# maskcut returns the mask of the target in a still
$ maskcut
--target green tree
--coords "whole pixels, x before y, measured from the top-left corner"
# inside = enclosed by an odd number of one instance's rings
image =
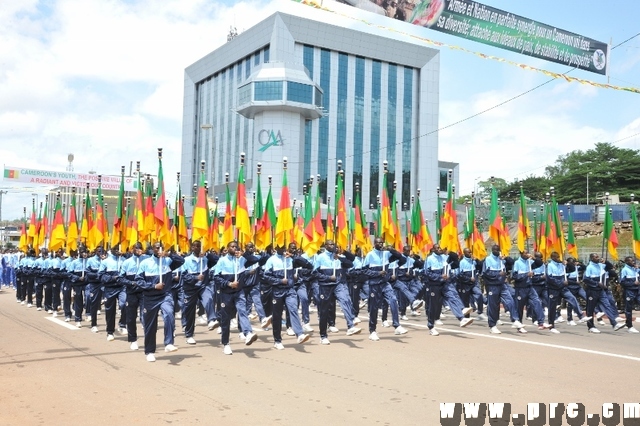
[[[576,203],[587,203],[587,175],[589,180],[589,203],[595,203],[596,195],[606,192],[620,195],[621,200],[629,201],[629,195],[640,188],[640,152],[636,150],[617,147],[610,143],[596,143],[594,148],[584,151],[578,150],[559,156],[553,165],[546,167],[545,172],[548,179],[556,189],[557,198],[559,203],[571,202]]]
[[[502,200],[514,202],[519,202],[520,196],[520,188],[521,184],[525,196],[527,199],[535,201],[543,200],[546,193],[552,185],[550,180],[546,177],[529,176],[521,181],[516,180],[500,190],[498,195]]]

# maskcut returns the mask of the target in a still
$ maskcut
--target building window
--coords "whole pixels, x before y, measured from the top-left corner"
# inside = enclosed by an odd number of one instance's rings
[[[402,204],[410,205],[411,181],[411,169],[412,147],[412,134],[413,112],[412,108],[413,104],[413,69],[408,67],[404,69],[404,85],[403,108],[402,146]]]
[[[338,55],[338,80],[337,95],[338,101],[337,112],[336,159],[345,162],[346,158],[346,144],[347,122],[347,106],[348,76],[348,55],[340,52]]]
[[[238,105],[243,105],[250,102],[251,98],[251,84],[246,84],[238,89]]]
[[[263,55],[264,59],[263,61],[264,63],[268,63],[270,59],[270,47],[268,46],[266,47],[265,47]]]
[[[258,101],[283,100],[283,81],[263,81],[259,82],[254,83],[255,90],[254,99]]]
[[[309,104],[313,104],[313,86],[295,82],[287,81],[287,100],[290,101],[304,103]]]
[[[355,62],[355,94],[354,117],[354,141],[353,145],[354,149],[353,166],[353,189],[352,193],[355,194],[355,183],[357,182],[362,189],[363,159],[364,131],[364,101],[365,79],[365,59],[361,57],[356,57]]]
[[[314,57],[314,49],[312,46],[304,45],[303,50],[303,63],[308,72],[311,79],[312,81],[313,79]]]
[[[380,160],[379,156],[380,146],[380,132],[381,96],[381,61],[373,61],[372,65],[371,84],[371,117],[370,140],[370,175],[369,198],[369,204],[377,205],[377,197],[379,193],[379,168]]]
[[[387,152],[387,159],[389,168],[388,181],[388,186],[387,190],[391,197],[394,192],[393,183],[396,179],[396,164],[395,160],[396,152],[396,145],[397,141],[396,136],[397,127],[396,123],[397,117],[397,65],[393,64],[388,64],[388,83],[387,126],[387,138],[386,142]]]
[[[329,138],[329,117],[324,116],[319,119],[318,154],[318,172],[321,176],[319,184],[321,196],[325,201],[330,193],[327,187],[329,154],[328,156]],[[323,48],[320,53],[320,86],[324,93],[323,105],[330,105],[330,99],[331,65],[331,52]]]
[[[315,103],[316,107],[321,108],[322,108],[323,104],[323,95],[320,89],[316,88],[315,89]]]

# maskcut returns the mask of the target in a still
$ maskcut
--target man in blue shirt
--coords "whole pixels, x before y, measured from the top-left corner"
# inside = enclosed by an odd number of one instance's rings
[[[120,271],[121,261],[118,246],[114,246],[101,263],[98,274],[100,281],[104,287],[105,309],[105,316],[107,337],[107,341],[112,341],[116,338],[114,336],[117,307],[124,308],[126,301],[126,291],[125,286],[120,279]]]
[[[309,340],[309,335],[304,333],[298,311],[298,299],[294,288],[295,272],[295,268],[301,267],[309,269],[314,268],[311,263],[299,256],[295,256],[297,249],[296,243],[291,243],[287,252],[284,246],[280,246],[276,247],[276,254],[272,255],[266,262],[264,268],[264,278],[272,287],[272,322],[274,342],[274,348],[280,350],[284,349],[281,335],[283,307],[286,308],[290,318],[292,328],[299,344],[303,343]]]
[[[595,308],[598,304],[602,304],[607,312],[615,310],[610,305],[608,297],[606,295],[608,274],[605,268],[605,264],[601,261],[600,256],[596,253],[591,253],[589,257],[590,261],[585,271],[584,277],[584,281],[587,286],[586,290],[587,294],[587,310],[586,314],[589,319],[587,322],[588,331],[596,334],[601,332],[594,326],[593,316]],[[608,318],[615,332],[626,325],[623,323],[617,323],[615,318]]]
[[[184,299],[182,310],[182,318],[186,340],[187,344],[197,344],[194,337],[197,306],[198,302],[201,302],[208,318],[217,318],[214,306],[214,289],[210,282],[210,276],[209,271],[218,261],[218,256],[212,253],[206,253],[202,251],[202,245],[201,241],[197,240],[192,242],[191,247],[191,254],[185,258],[185,261],[181,268],[183,285]]]
[[[363,263],[364,273],[368,278],[369,289],[370,293],[368,301],[369,307],[369,330],[370,334],[369,339],[373,341],[380,341],[379,337],[376,331],[378,310],[382,303],[383,299],[388,303],[392,314],[392,324],[395,329],[395,335],[402,335],[409,332],[399,324],[399,312],[397,298],[389,282],[392,277],[391,263],[398,261],[398,265],[402,265],[406,261],[399,252],[393,249],[385,249],[384,242],[379,236],[374,241],[374,249],[367,254]]]
[[[137,342],[137,316],[140,316],[141,322],[143,317],[142,306],[143,290],[135,283],[135,277],[138,271],[141,262],[150,257],[149,255],[143,253],[143,247],[140,242],[136,242],[131,249],[132,255],[123,262],[120,268],[120,276],[124,279],[124,283],[126,287],[126,314],[125,314],[128,339],[131,351],[140,349]]]
[[[624,291],[625,305],[625,324],[627,327],[629,333],[640,333],[632,326],[632,317],[634,305],[640,303],[640,283],[638,277],[638,271],[635,260],[632,256],[629,256],[624,259],[625,265],[620,274],[620,283]]]
[[[153,255],[141,262],[135,278],[136,285],[144,291],[143,302],[143,315],[142,320],[144,331],[145,354],[148,362],[155,362],[156,336],[158,321],[158,312],[161,311],[164,324],[164,336],[165,352],[172,352],[178,349],[174,344],[175,319],[174,314],[174,303],[171,288],[173,281],[173,271],[183,265],[184,259],[171,251],[164,252],[162,242],[156,242],[153,246]]]
[[[513,327],[517,329],[519,333],[525,334],[527,333],[519,319],[516,306],[506,283],[506,270],[504,262],[501,256],[500,246],[493,244],[491,254],[485,258],[483,268],[483,277],[487,293],[487,305],[488,323],[491,334],[501,334],[501,332],[497,327],[497,323],[499,318],[500,302],[502,301],[506,310],[511,314],[513,321]]]
[[[524,307],[528,306],[527,315],[533,318],[534,324],[537,323],[539,331],[549,328],[548,324],[544,324],[544,313],[541,302],[536,291],[532,288],[531,280],[534,268],[544,267],[544,263],[541,258],[531,259],[531,255],[526,250],[521,252],[521,256],[514,263],[512,274],[516,295],[517,314],[521,319],[524,313]]]
[[[245,344],[248,346],[257,340],[257,335],[253,332],[247,312],[245,295],[242,289],[242,284],[246,271],[245,265],[248,263],[238,248],[237,242],[233,241],[227,244],[227,251],[226,255],[220,258],[214,268],[213,273],[213,277],[216,287],[216,291],[219,297],[218,301],[220,308],[218,315],[220,319],[221,335],[221,342],[223,346],[223,353],[230,356],[232,352],[229,342],[230,326],[231,319],[238,315],[240,328],[244,334]],[[257,263],[257,259],[252,261]]]
[[[318,274],[319,292],[320,306],[319,304],[320,330],[321,344],[326,345],[330,344],[327,334],[327,328],[329,324],[330,306],[338,301],[341,307],[347,322],[347,336],[354,335],[360,333],[361,329],[354,326],[354,312],[346,285],[346,273],[353,265],[354,255],[346,251],[339,253],[333,240],[327,240],[324,245],[326,250],[317,256],[315,266],[315,270]]]

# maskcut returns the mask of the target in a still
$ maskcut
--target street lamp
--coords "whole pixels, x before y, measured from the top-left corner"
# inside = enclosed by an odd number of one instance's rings
[[[36,193],[34,193],[30,194],[36,198],[36,205],[38,205],[39,201],[39,195]]]
[[[592,173],[590,172],[587,173],[586,182],[586,205],[589,205],[589,175]]]

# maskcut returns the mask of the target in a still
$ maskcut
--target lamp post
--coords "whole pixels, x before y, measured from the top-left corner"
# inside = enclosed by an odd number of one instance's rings
[[[589,175],[592,173],[590,172],[587,173],[586,182],[586,205],[589,205]]]

